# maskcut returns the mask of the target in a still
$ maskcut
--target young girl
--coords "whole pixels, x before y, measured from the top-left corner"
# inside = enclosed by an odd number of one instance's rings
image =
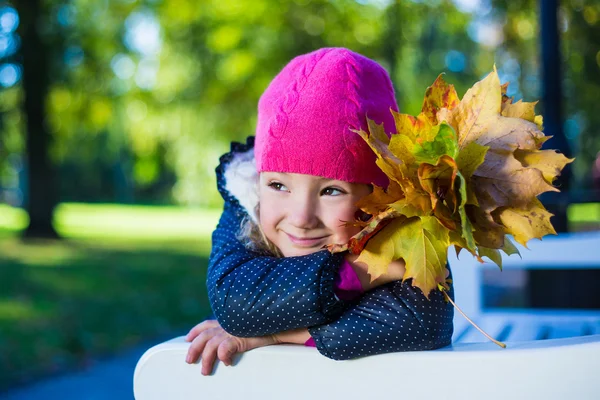
[[[218,188],[225,201],[223,214],[214,233],[207,280],[209,298],[217,321],[206,321],[193,328],[186,337],[191,343],[186,362],[195,362],[201,354],[203,374],[209,374],[216,357],[230,366],[233,354],[266,345],[288,343],[314,345],[325,356],[339,360],[386,352],[435,349],[449,344],[451,339],[453,310],[440,293],[433,292],[428,299],[408,282],[401,283],[405,265],[400,261],[392,263],[387,273],[372,283],[364,265],[355,263],[356,257],[348,254],[332,254],[322,247],[328,244],[346,242],[361,229],[348,223],[365,216],[356,206],[357,201],[372,191],[372,184],[386,187],[387,179],[375,164],[376,157],[361,137],[351,130],[367,129],[366,117],[384,125],[386,132],[396,131],[390,109],[397,110],[393,88],[387,72],[374,61],[346,49],[327,48],[294,58],[273,80],[259,101],[256,140],[249,138],[246,144],[232,143],[231,152],[222,157],[217,172]]]

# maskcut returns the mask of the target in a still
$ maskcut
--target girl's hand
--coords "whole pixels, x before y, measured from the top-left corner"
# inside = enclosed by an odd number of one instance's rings
[[[364,291],[367,291],[384,284],[395,281],[402,280],[405,273],[405,265],[404,260],[401,259],[390,263],[385,273],[376,279],[372,281],[366,264],[355,262],[359,255],[350,254],[346,254],[345,258],[350,263],[362,285]]]
[[[249,338],[242,338],[231,335],[224,330],[216,320],[207,320],[193,327],[186,336],[185,340],[191,343],[187,353],[186,362],[191,364],[196,362],[200,356],[202,367],[201,374],[208,375],[212,372],[213,366],[217,358],[228,366],[232,365],[232,359],[235,354],[240,353],[256,348],[276,344],[277,342],[274,336],[268,336]]]
[[[402,280],[406,271],[406,266],[404,260],[402,259],[396,261],[392,261],[388,266],[386,272],[376,279],[372,281],[366,264],[355,262],[359,255],[349,254],[345,255],[346,260],[350,263],[358,278],[365,292],[379,286],[390,282]],[[449,271],[446,267],[445,272],[445,276],[447,279],[449,275]]]

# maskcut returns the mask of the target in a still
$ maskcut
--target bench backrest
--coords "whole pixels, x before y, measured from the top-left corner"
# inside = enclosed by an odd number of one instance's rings
[[[593,232],[579,232],[546,237],[542,241],[535,239],[530,241],[527,249],[517,243],[521,256],[514,254],[509,257],[503,254],[503,269],[600,269],[600,231]],[[483,265],[463,249],[458,259],[452,247],[449,251],[448,259],[452,270],[456,301],[459,306],[470,316],[475,316],[482,311],[482,273],[485,268],[499,268],[488,259]]]
[[[189,344],[178,338],[149,349],[138,362],[134,377],[134,391],[136,400],[244,399],[248,400],[291,399],[355,399],[397,397],[412,399],[441,398],[451,400],[480,399],[493,400],[522,399],[593,399],[600,391],[600,381],[597,377],[600,366],[600,335],[582,337],[529,342],[502,349],[491,343],[476,343],[460,344],[434,351],[393,353],[340,362],[325,358],[313,348],[289,345],[272,346],[256,349],[236,357],[233,368],[218,362],[212,376],[201,376],[199,364],[187,365],[184,361]]]

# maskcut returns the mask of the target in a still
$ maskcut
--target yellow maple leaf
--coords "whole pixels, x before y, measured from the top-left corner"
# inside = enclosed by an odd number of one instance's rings
[[[476,83],[473,87],[468,90],[458,106],[454,108],[453,113],[454,119],[458,133],[458,140],[459,148],[462,149],[471,142],[477,140],[480,136],[486,132],[491,123],[495,122],[500,114],[502,100],[500,82],[495,70],[482,80]]]
[[[444,108],[451,110],[459,104],[460,100],[454,86],[445,82],[441,73],[431,86],[427,88],[422,108],[421,113],[430,120],[432,124],[436,124],[439,122],[437,116],[439,110]]]
[[[377,156],[376,164],[390,179],[399,183],[404,181],[406,173],[403,161],[394,155],[388,148],[389,142],[389,138],[385,133],[383,124],[377,124],[370,120],[369,121],[369,133],[362,130],[356,131],[366,142],[371,148]]]
[[[469,89],[459,104],[452,112],[454,124],[458,132],[458,141],[460,150],[475,140],[479,144],[490,147],[491,150],[535,149],[544,136],[534,122],[535,112],[529,108],[536,103],[526,103],[518,102],[514,104],[505,104],[504,115],[502,111],[502,91],[496,69],[482,80]],[[524,115],[525,111],[532,113]]]
[[[534,117],[534,122],[538,127],[539,130],[543,130],[543,116],[540,115],[536,115],[535,119]],[[540,144],[541,146],[541,143]]]
[[[433,125],[430,119],[425,114],[421,113],[416,117],[406,114],[401,114],[391,110],[395,120],[396,132],[399,136],[403,136],[410,140],[410,142],[414,143],[427,132],[430,130]]]
[[[541,171],[544,179],[548,184],[552,184],[555,178],[560,175],[561,170],[565,167],[566,164],[571,163],[575,159],[570,159],[559,153],[554,150],[538,150],[528,151],[517,149],[514,153],[515,158],[525,167],[529,167],[537,169]]]
[[[404,198],[388,205],[388,207],[398,212],[407,217],[410,217],[430,214],[432,210],[431,201],[427,193],[421,190],[412,188],[406,191]]]
[[[524,102],[520,100],[515,103],[511,102],[507,104],[503,103],[501,113],[503,116],[508,117],[521,118],[534,123],[536,115],[535,112],[535,107],[538,102]]]
[[[488,146],[481,145],[476,142],[472,142],[467,145],[459,152],[456,160],[458,167],[465,179],[469,180],[477,168],[484,162],[484,158],[486,153],[489,148]]]
[[[376,185],[374,185],[372,193],[359,200],[357,207],[368,214],[373,215],[383,212],[392,204],[400,200],[405,198],[405,195],[398,183],[395,181],[390,181],[388,187],[384,189]]]
[[[503,100],[502,98],[501,112],[503,116],[510,117],[522,118],[528,121],[535,123],[541,132],[543,129],[543,117],[540,115],[535,115],[535,107],[538,102],[523,102],[520,100],[513,104],[513,98],[506,96],[506,91],[509,83],[506,83],[501,86]]]
[[[549,213],[537,199],[533,199],[527,208],[519,208],[505,207],[501,208],[494,213],[505,228],[506,233],[513,235],[516,241],[526,247],[527,242],[532,238],[536,238],[540,239],[547,234],[557,234],[550,221],[550,217],[554,214]]]
[[[403,161],[405,165],[410,166],[415,163],[414,148],[416,137],[413,139],[407,135],[403,134],[396,134],[391,137],[389,145],[389,150],[397,157]]]
[[[447,259],[447,249],[450,244],[448,230],[439,223],[435,217],[415,217],[405,220],[395,220],[390,223],[369,241],[357,260],[369,266],[369,272],[373,281],[384,273],[391,262],[403,258],[406,265],[406,271],[404,280],[412,278],[413,286],[419,287],[427,297],[437,286],[437,284],[445,281],[445,267]]]
[[[484,162],[478,167],[471,178],[471,182],[481,208],[485,211],[490,212],[499,207],[506,206],[512,206],[523,207],[530,203],[531,199],[542,193],[549,191],[559,191],[544,179],[541,171],[535,168],[524,168],[511,152],[495,151],[490,150],[486,153]]]
[[[521,119],[496,116],[489,120],[489,124],[486,129],[478,133],[477,143],[488,147],[493,150],[498,150],[513,151],[517,149],[537,149],[539,141],[544,138],[544,134],[539,130],[535,124]]]

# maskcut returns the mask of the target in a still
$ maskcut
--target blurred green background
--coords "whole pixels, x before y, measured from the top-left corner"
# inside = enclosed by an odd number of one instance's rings
[[[375,59],[387,68],[393,79],[401,112],[418,114],[425,89],[442,71],[460,94],[496,66],[503,82],[511,82],[507,94],[530,102],[542,98],[539,1],[477,0],[306,0],[284,1],[262,0],[0,0],[0,291],[0,390],[52,373],[73,369],[149,339],[182,333],[209,313],[204,284],[211,231],[217,222],[221,201],[215,188],[214,168],[232,140],[241,141],[254,132],[257,100],[272,78],[293,56],[326,46],[344,46]],[[600,188],[600,113],[596,112],[600,81],[600,3],[593,0],[563,0],[558,11],[562,78],[562,129],[574,156],[570,189],[572,205],[568,210],[570,229],[597,229],[600,224],[600,205],[592,203]]]

